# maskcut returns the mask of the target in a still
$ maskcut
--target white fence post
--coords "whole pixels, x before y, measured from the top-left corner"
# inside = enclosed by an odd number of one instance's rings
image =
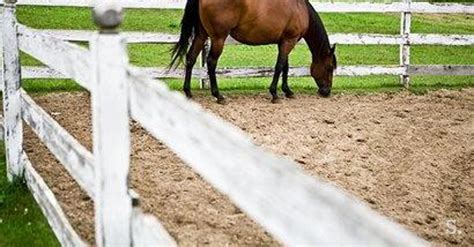
[[[16,177],[22,177],[24,170],[22,166],[21,157],[22,150],[23,134],[21,114],[21,83],[20,62],[17,29],[17,22],[15,14],[16,10],[16,0],[5,0],[2,19],[2,45],[3,67],[2,73],[3,80],[3,100],[4,122],[4,135],[7,165],[7,175],[10,182]]]
[[[201,55],[201,64],[202,72],[200,80],[200,88],[202,89],[204,89],[208,88],[209,81],[209,77],[207,71],[207,58],[209,53],[210,45],[210,41],[209,39],[205,42]]]
[[[122,21],[122,8],[110,2],[103,2],[94,8],[94,19],[100,30],[96,38],[92,41],[91,46],[92,59],[95,63],[92,87],[92,95],[94,142],[94,155],[96,184],[95,189],[95,212],[96,242],[97,246],[132,246],[132,230],[131,226],[132,214],[132,201],[128,191],[128,184],[130,145],[127,76],[128,59],[125,40],[116,30]]]
[[[404,74],[400,76],[402,85],[407,88],[409,87],[410,80],[408,72],[408,68],[410,64],[410,43],[411,21],[411,16],[412,16],[411,12],[401,12],[401,26],[400,33],[402,37],[403,42],[400,46],[400,64],[404,69]],[[404,2],[410,9],[412,0],[400,0]]]

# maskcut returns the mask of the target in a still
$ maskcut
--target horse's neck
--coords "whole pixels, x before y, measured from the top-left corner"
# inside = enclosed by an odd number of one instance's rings
[[[329,54],[330,45],[328,36],[326,31],[319,17],[316,12],[312,13],[309,13],[313,16],[310,19],[308,30],[304,37],[305,40],[312,54],[313,63],[321,59],[325,57]]]
[[[312,54],[312,60],[313,62],[317,62],[327,56],[329,52],[329,44],[328,40],[324,38],[319,38],[315,36],[317,35],[306,35],[304,38]]]

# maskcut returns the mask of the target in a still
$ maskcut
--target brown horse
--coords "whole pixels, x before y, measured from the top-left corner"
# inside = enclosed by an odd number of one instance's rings
[[[335,46],[331,47],[329,43],[328,35],[318,14],[307,0],[188,0],[185,9],[181,25],[181,35],[179,41],[172,50],[172,59],[171,66],[176,65],[186,54],[186,74],[183,89],[188,98],[192,98],[190,84],[193,66],[208,37],[211,39],[211,48],[207,63],[212,95],[217,98],[217,103],[225,103],[225,98],[219,93],[216,76],[216,68],[219,57],[222,53],[225,41],[229,35],[241,43],[253,45],[278,44],[279,52],[274,75],[270,88],[273,103],[278,102],[277,85],[279,78],[282,73],[282,89],[286,96],[293,99],[294,95],[288,85],[288,56],[300,39],[304,38],[312,54],[311,74],[319,88],[319,94],[326,97],[330,95],[332,84],[333,73],[336,67]],[[192,44],[188,51],[191,38]]]

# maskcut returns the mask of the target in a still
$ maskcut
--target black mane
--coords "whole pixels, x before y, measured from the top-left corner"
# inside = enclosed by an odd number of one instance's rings
[[[319,15],[308,0],[306,0],[310,22],[307,32],[304,37],[313,55],[313,59],[317,60],[321,58],[327,57],[330,53],[330,47],[329,38],[327,32]],[[337,64],[334,56],[334,65],[338,65]]]

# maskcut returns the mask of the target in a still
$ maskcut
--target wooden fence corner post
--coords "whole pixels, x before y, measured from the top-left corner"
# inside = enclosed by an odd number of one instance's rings
[[[207,60],[210,49],[210,40],[208,39],[205,43],[203,49],[201,53],[201,70],[202,68],[200,79],[200,89],[207,89],[209,85],[209,78],[207,68]]]
[[[93,11],[94,20],[100,31],[91,43],[91,51],[93,63],[93,81],[91,86],[93,121],[95,180],[95,214],[96,242],[97,246],[132,246],[132,201],[128,191],[128,180],[130,157],[130,145],[128,85],[127,80],[127,73],[128,59],[125,40],[119,33],[117,28],[121,24],[123,17],[122,8],[112,2],[106,1],[99,4]]]
[[[410,44],[411,22],[411,0],[400,0],[408,6],[408,10],[401,12],[401,25],[400,32],[402,39],[402,43],[400,46],[400,64],[404,69],[404,74],[400,76],[401,84],[406,88],[408,88],[410,84],[410,78],[408,72],[409,67],[410,63]]]
[[[13,181],[14,179],[23,177],[24,167],[22,167],[21,156],[22,150],[23,134],[21,108],[21,79],[19,50],[16,14],[16,0],[5,0],[2,18],[2,24],[1,28],[3,67],[2,71],[3,85],[3,100],[4,122],[4,135],[7,165],[7,174],[9,181]]]

